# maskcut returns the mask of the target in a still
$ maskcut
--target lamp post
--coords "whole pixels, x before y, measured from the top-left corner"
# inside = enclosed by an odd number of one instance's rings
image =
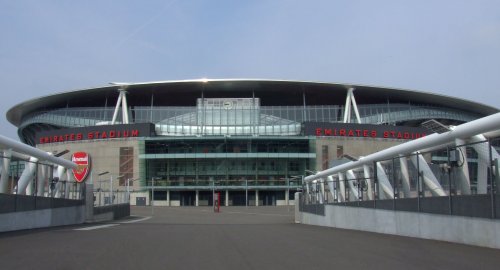
[[[133,179],[129,178],[128,180],[127,178],[127,191],[128,201],[130,204],[130,182],[133,182],[139,180],[139,178],[135,179]]]
[[[101,206],[101,190],[102,192],[101,184],[103,180],[99,180],[99,206]],[[109,171],[104,171],[106,172],[102,172],[98,174],[98,177],[109,173]]]
[[[159,177],[152,177],[152,181],[151,186],[152,184],[151,188],[152,192],[151,209],[151,213],[153,216],[154,212],[154,193],[155,179],[158,180],[162,178]]]
[[[110,175],[110,196],[111,204],[114,204],[113,186],[113,175]],[[116,179],[120,179],[120,178],[124,177],[124,175],[120,175],[116,177]]]
[[[112,205],[114,203],[113,192],[113,183],[112,185],[113,180],[113,176],[111,174],[110,176],[110,204]]]
[[[215,179],[213,179],[212,182],[212,205],[215,210]]]

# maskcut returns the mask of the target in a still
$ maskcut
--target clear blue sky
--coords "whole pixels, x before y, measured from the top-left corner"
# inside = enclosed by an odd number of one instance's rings
[[[16,104],[31,98],[76,89],[104,85],[110,82],[136,82],[203,78],[252,78],[305,80],[362,84],[421,90],[469,99],[500,108],[500,1],[466,0],[405,1],[397,0],[295,1],[291,0],[247,1],[222,0],[134,1],[78,1],[0,0],[0,65],[1,101],[0,133],[16,139],[15,127],[6,121],[5,112]]]

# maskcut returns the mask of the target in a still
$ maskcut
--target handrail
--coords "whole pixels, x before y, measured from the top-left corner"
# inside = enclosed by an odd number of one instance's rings
[[[61,166],[72,169],[77,168],[77,164],[65,159],[58,157],[53,156],[41,150],[22,143],[9,138],[2,135],[0,135],[0,144],[5,146],[13,151],[28,155],[34,157],[38,158],[40,160],[46,160]]]
[[[428,148],[443,144],[458,139],[464,139],[476,135],[497,130],[500,128],[500,112],[492,115],[475,120],[458,126],[447,132],[439,134],[433,134],[395,146],[386,149],[363,157],[357,161],[353,161],[325,170],[318,172],[314,175],[308,176],[304,178],[305,182],[309,182],[315,180],[327,177],[336,173],[359,167],[377,161],[386,159],[400,155],[408,154],[425,148]]]

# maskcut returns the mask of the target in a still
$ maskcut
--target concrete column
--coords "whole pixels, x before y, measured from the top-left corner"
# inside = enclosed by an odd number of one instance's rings
[[[390,199],[394,199],[394,191],[392,186],[382,164],[379,162],[376,163],[376,168],[375,172],[377,173],[377,177],[380,189],[379,196],[382,195],[384,199],[385,198]]]
[[[331,196],[332,196],[332,200],[335,201],[338,196],[337,196],[335,187],[334,186],[334,180],[332,176],[331,175],[327,177],[327,184],[329,188]]]
[[[257,189],[255,192],[255,206],[259,206],[259,192]]]
[[[199,191],[197,190],[195,191],[196,193],[195,206],[199,206]]]
[[[8,193],[8,183],[9,177],[10,163],[12,154],[12,150],[5,150],[3,153],[4,157],[3,160],[2,169],[2,173],[0,179],[0,193]]]
[[[406,198],[410,198],[411,196],[410,192],[411,188],[410,185],[410,181],[408,169],[407,160],[405,156],[400,155],[399,161],[400,161],[401,172],[403,188],[404,197]]]
[[[350,191],[350,197],[349,195],[350,201],[355,201],[359,200],[360,196],[359,195],[358,188],[354,185],[355,183],[356,177],[353,171],[354,170],[348,170],[346,173],[346,177]],[[354,197],[352,198],[351,199],[351,194]]]
[[[62,166],[58,165],[56,169],[56,174],[55,174],[59,179],[59,180],[56,185],[55,190],[55,196],[56,198],[60,198],[62,195],[62,188],[64,187],[63,182],[66,181],[65,176],[66,168]]]
[[[498,158],[497,157],[494,161],[494,173],[495,177],[494,179],[497,191],[497,193],[500,193],[500,162]]]
[[[289,203],[289,190],[287,190],[289,189],[285,190],[285,203],[288,207]]]
[[[367,190],[367,196],[369,200],[373,200],[373,188],[372,186],[373,180],[370,176],[370,169],[368,165],[363,165],[363,169],[364,177],[366,178]]]
[[[471,195],[471,188],[470,181],[468,164],[467,159],[467,152],[465,146],[461,146],[455,150],[456,160],[456,177],[458,185],[462,195]],[[461,139],[456,139],[455,141],[456,145],[464,145],[465,141]]]
[[[424,158],[420,153],[418,157],[419,170],[424,173],[423,174],[423,181],[427,187],[428,187],[431,192],[433,196],[446,196],[446,194],[442,187],[433,173],[428,164]],[[417,161],[417,156],[413,155],[411,158],[412,161],[415,165],[416,167]]]
[[[37,164],[35,163],[38,162],[38,159],[34,157],[31,157],[24,170],[19,179],[17,187],[17,194],[22,194],[20,195],[28,194],[26,195],[31,195],[31,192],[27,194],[27,187],[31,184],[33,184],[31,182],[33,179]]]
[[[46,183],[48,182],[48,170],[49,170],[48,166],[44,165],[42,165],[41,167],[40,165],[39,171],[37,183],[37,196],[44,196]]]
[[[170,190],[167,190],[167,199],[166,197],[167,203],[166,201],[167,206],[170,206]]]
[[[320,178],[319,187],[320,202],[322,205],[325,201],[325,190],[324,179],[322,178],[321,180]]]
[[[338,175],[339,182],[338,198],[338,202],[342,202],[346,201],[346,197],[345,182],[345,177],[343,172],[339,172]]]
[[[229,192],[230,191],[226,190],[225,195],[225,206],[229,206]]]
[[[478,157],[477,168],[477,194],[487,194],[488,192],[488,159],[484,159],[483,156],[479,155]]]
[[[66,199],[69,199],[70,197],[70,191],[74,182],[69,180],[71,179],[71,174],[70,170],[66,170],[66,182],[64,195]],[[111,198],[112,202],[113,205],[114,203],[113,199]],[[114,195],[113,194],[113,193],[111,193],[111,197]]]

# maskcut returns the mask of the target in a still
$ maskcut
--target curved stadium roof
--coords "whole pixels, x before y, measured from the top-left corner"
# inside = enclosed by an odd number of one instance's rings
[[[118,89],[125,86],[127,90],[128,106],[150,106],[152,94],[154,98],[154,105],[161,106],[195,106],[196,98],[200,98],[203,91],[205,98],[218,97],[223,97],[227,98],[250,97],[254,94],[261,99],[261,106],[303,106],[303,94],[305,94],[307,105],[341,105],[345,104],[346,90],[352,86],[356,89],[354,93],[358,104],[408,103],[419,105],[429,105],[450,108],[474,114],[487,115],[499,112],[497,108],[464,99],[431,93],[411,90],[349,84],[302,81],[247,79],[198,79],[196,80],[167,81],[115,84],[92,88],[76,90],[35,98],[16,105],[7,112],[7,119],[17,127],[21,124],[23,117],[38,111],[70,107],[103,107],[105,99],[109,107],[116,103],[118,96]]]

